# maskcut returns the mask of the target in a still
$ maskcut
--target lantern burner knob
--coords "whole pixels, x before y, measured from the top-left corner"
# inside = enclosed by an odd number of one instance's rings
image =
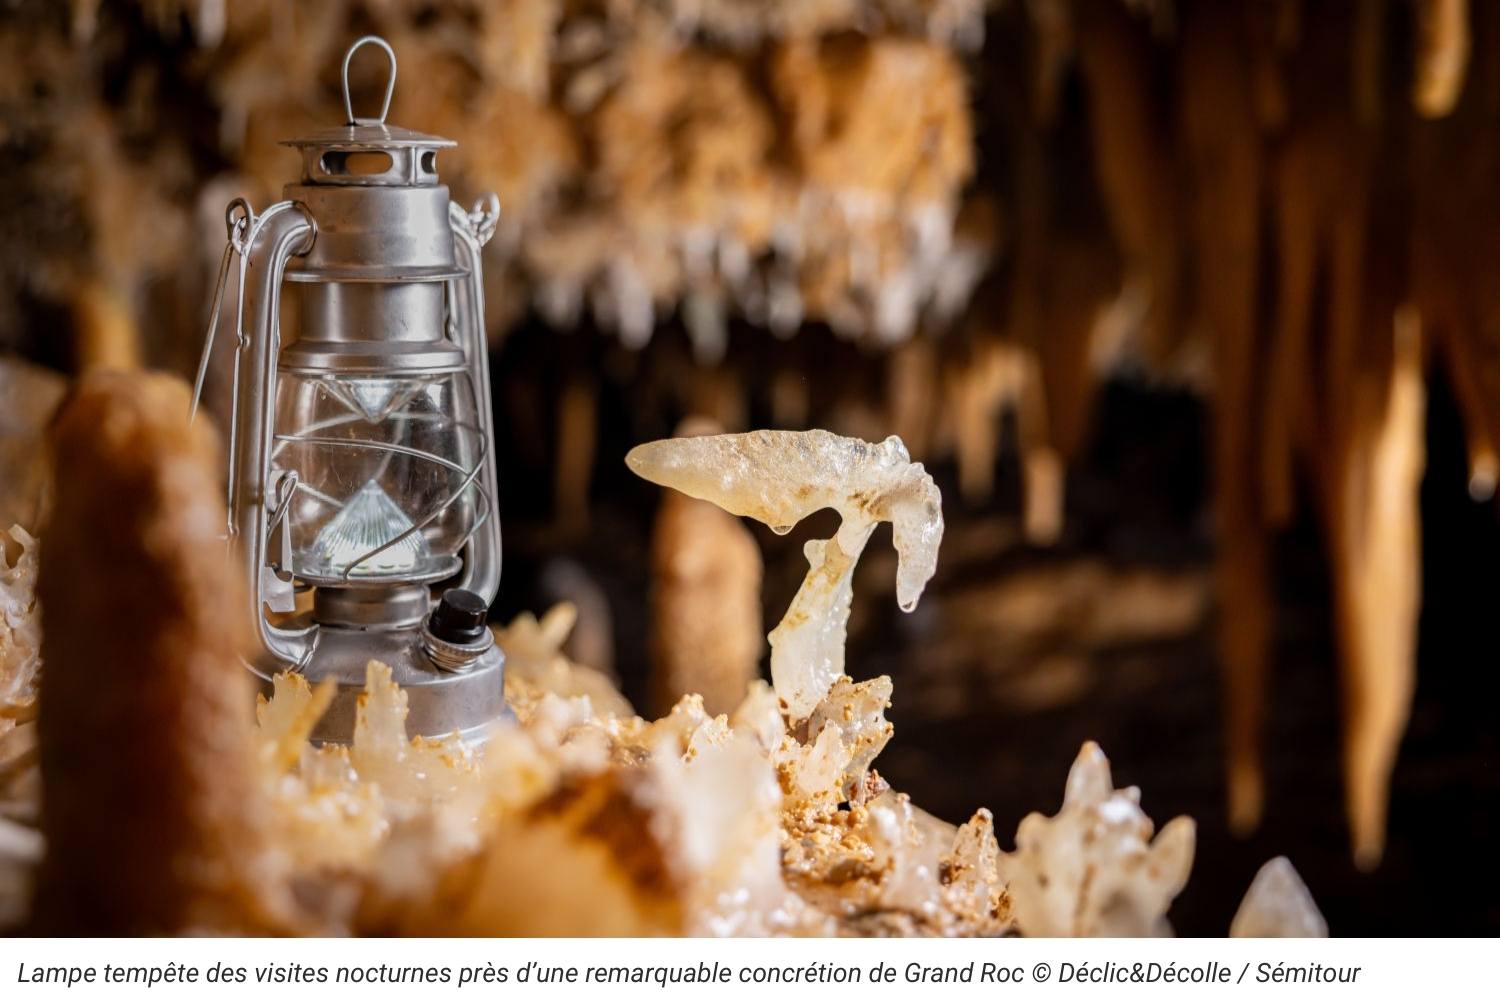
[[[481,596],[469,590],[455,587],[444,592],[437,606],[424,624],[423,631],[424,647],[435,664],[441,669],[452,672],[462,672],[493,645],[493,637],[487,627],[488,604]]]
[[[482,636],[488,612],[488,605],[477,593],[461,588],[452,588],[445,592],[429,620],[429,627],[433,634],[446,641],[460,643],[473,642]]]

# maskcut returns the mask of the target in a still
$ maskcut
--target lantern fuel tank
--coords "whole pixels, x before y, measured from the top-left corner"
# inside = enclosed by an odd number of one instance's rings
[[[257,215],[241,200],[228,210],[229,240],[198,380],[200,391],[231,265],[239,262],[238,300],[229,311],[237,331],[229,484],[229,534],[250,582],[258,648],[249,665],[267,687],[279,671],[298,671],[314,684],[333,680],[338,693],[312,735],[322,742],[349,742],[354,732],[358,697],[371,659],[386,663],[407,695],[410,735],[480,737],[505,711],[502,656],[484,622],[500,580],[500,538],[480,254],[498,219],[498,202],[489,194],[471,211],[454,204],[437,174],[437,156],[454,142],[385,124],[396,77],[396,57],[386,41],[370,35],[349,48],[343,66],[346,124],[287,142],[302,155],[302,179],[284,189],[285,200]],[[365,45],[376,45],[389,60],[389,76],[379,117],[356,118],[347,86],[350,60]],[[283,343],[282,294],[295,300],[296,332]]]

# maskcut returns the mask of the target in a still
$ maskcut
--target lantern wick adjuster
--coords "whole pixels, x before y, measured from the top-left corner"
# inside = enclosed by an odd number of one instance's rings
[[[367,35],[354,42],[346,52],[342,66],[342,92],[347,124],[351,126],[363,124],[384,124],[388,115],[393,96],[397,73],[397,61],[393,49],[385,39],[375,35]],[[349,84],[349,69],[353,56],[359,49],[368,44],[373,44],[383,50],[387,57],[390,69],[380,114],[377,119],[359,119],[354,115]]]
[[[494,638],[487,626],[488,603],[476,593],[462,588],[453,588],[444,593],[437,606],[424,623],[422,631],[424,647],[436,666],[445,671],[457,673],[466,671],[494,645]]]

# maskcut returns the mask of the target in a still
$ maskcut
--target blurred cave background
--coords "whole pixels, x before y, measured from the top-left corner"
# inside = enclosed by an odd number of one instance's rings
[[[379,31],[401,59],[392,122],[458,140],[438,168],[460,202],[495,189],[504,215],[485,259],[506,566],[495,622],[567,599],[580,607],[572,655],[614,675],[639,712],[660,711],[653,635],[653,528],[662,495],[624,467],[627,449],[705,416],[727,430],[819,427],[875,441],[897,432],[942,487],[948,528],[936,576],[913,614],[897,610],[889,528],[880,529],[858,568],[847,663],[853,677],[892,676],[896,735],[876,767],[919,805],[954,823],[989,806],[1003,848],[1027,811],[1054,812],[1079,744],[1095,739],[1159,825],[1184,812],[1199,822],[1195,872],[1169,916],[1180,935],[1221,935],[1260,862],[1290,856],[1338,935],[1500,933],[1500,732],[1491,616],[1500,605],[1500,527],[1493,496],[1500,465],[1500,294],[1500,8],[1457,0],[602,0],[0,1],[0,436],[17,448],[30,391],[91,367],[147,365],[192,376],[231,197],[269,205],[297,167],[277,141],[340,120],[338,56],[358,33]],[[836,526],[828,511],[783,536],[748,524],[764,563],[761,633],[777,622],[806,570],[801,546]],[[375,58],[354,65],[357,102],[376,100],[383,66]],[[209,406],[222,418],[229,351],[211,368]]]

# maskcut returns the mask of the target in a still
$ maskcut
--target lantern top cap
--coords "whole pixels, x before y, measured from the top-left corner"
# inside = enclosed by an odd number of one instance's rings
[[[395,53],[386,40],[374,35],[367,35],[355,41],[346,52],[341,69],[342,91],[346,121],[343,125],[326,128],[280,143],[303,151],[306,179],[310,183],[370,185],[424,185],[437,183],[432,157],[421,154],[456,146],[453,140],[387,124],[386,119],[394,92],[397,70]],[[385,53],[390,68],[378,117],[360,117],[355,114],[349,87],[349,68],[356,51],[367,45],[374,45]],[[377,153],[390,153],[390,164],[397,169],[361,174],[349,172],[344,154]]]

